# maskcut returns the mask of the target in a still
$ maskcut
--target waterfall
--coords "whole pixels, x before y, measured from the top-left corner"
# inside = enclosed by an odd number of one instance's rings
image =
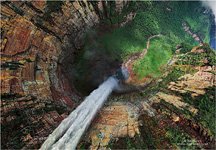
[[[103,105],[112,91],[118,88],[118,84],[119,80],[117,77],[110,77],[105,81],[95,90],[87,97],[85,99],[69,116],[62,121],[60,125],[56,128],[52,134],[50,134],[46,141],[45,141],[40,149],[43,150],[54,149],[52,150],[69,149],[75,149],[81,137],[84,133],[99,110]]]
[[[210,43],[211,49],[212,47],[215,51],[216,49],[216,24],[213,20],[211,24],[210,35]]]

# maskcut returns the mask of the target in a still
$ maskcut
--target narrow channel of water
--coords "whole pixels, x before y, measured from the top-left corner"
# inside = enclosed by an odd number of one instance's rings
[[[210,36],[210,43],[209,43],[212,49],[213,48],[215,51],[216,49],[216,25],[215,21],[211,21],[213,22],[211,23]],[[212,19],[214,20],[214,18]]]

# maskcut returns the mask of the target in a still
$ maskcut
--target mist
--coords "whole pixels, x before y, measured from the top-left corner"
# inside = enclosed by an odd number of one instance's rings
[[[216,1],[212,1],[202,0],[203,5],[206,7],[210,8],[212,11],[215,17],[215,24],[216,22]]]

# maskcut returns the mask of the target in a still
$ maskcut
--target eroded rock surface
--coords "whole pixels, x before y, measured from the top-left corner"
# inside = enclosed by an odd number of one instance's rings
[[[1,109],[2,145],[2,149],[38,149],[46,138],[68,114],[80,103],[81,96],[74,87],[71,69],[77,53],[79,53],[84,43],[84,36],[86,31],[100,24],[101,19],[109,18],[110,14],[108,10],[109,3],[100,0],[98,3],[83,1],[72,1],[56,2],[54,5],[47,1],[3,1],[1,5],[1,74],[0,78],[1,82],[1,94],[2,98]],[[213,137],[203,124],[198,123],[192,119],[187,118],[178,111],[190,111],[195,116],[201,112],[189,103],[185,102],[185,98],[178,94],[188,93],[194,98],[202,95],[206,93],[206,88],[211,88],[215,86],[215,66],[208,66],[209,60],[204,58],[204,66],[195,66],[198,71],[193,74],[187,74],[182,76],[177,80],[168,83],[166,88],[159,90],[146,98],[144,95],[129,99],[127,95],[122,99],[131,103],[119,102],[112,102],[101,111],[89,131],[89,139],[92,141],[91,148],[106,147],[112,139],[116,139],[129,136],[133,139],[136,135],[145,133],[148,135],[147,129],[141,129],[139,122],[142,114],[149,114],[143,118],[147,123],[149,130],[153,131],[157,139],[162,136],[165,136],[165,126],[174,127],[179,126],[183,128],[184,132],[189,132],[195,139],[201,143],[207,141],[213,141]],[[115,10],[120,13],[128,2],[126,1],[117,1]],[[118,22],[122,26],[131,21],[135,15],[133,12],[126,16],[126,21]],[[184,26],[185,31],[194,37],[199,42],[203,42],[199,38],[190,31],[188,27]],[[154,113],[159,125],[151,127]],[[194,49],[194,53],[202,53],[206,51]],[[161,144],[156,144],[156,148],[162,148]],[[146,83],[147,78],[142,81]],[[169,106],[174,106],[174,110]],[[164,148],[173,148],[168,146]],[[164,100],[166,104],[162,103]]]
[[[163,87],[152,91],[152,95],[148,93],[148,88],[145,90],[147,91],[144,95],[128,94],[122,96],[118,98],[111,98],[112,103],[111,103],[101,111],[90,130],[88,136],[90,136],[91,148],[94,149],[106,147],[111,148],[125,148],[135,142],[135,147],[140,148],[145,146],[149,147],[171,149],[176,148],[176,146],[172,145],[168,139],[178,135],[171,135],[170,130],[180,130],[181,135],[192,139],[198,147],[210,148],[214,148],[214,136],[210,130],[199,118],[204,115],[202,111],[207,111],[209,113],[214,110],[211,110],[200,109],[200,105],[205,106],[207,102],[203,101],[213,101],[214,95],[208,90],[215,87],[215,66],[207,66],[209,65],[201,66],[197,65],[193,66],[180,65],[174,64],[180,59],[177,59],[171,66],[184,69],[189,67],[194,69],[194,72],[187,73],[183,73],[180,77],[176,78],[164,77],[164,79],[159,80],[159,84],[167,83]],[[196,51],[191,53],[205,53],[205,51]],[[211,95],[206,99],[204,99],[206,94]],[[151,145],[151,140],[156,144]],[[169,73],[165,73],[165,76],[169,76]],[[122,102],[121,99],[129,102]],[[159,140],[161,136],[164,140]],[[162,81],[168,78],[168,81]],[[122,144],[128,145],[123,147]],[[198,104],[202,102],[204,104]]]
[[[61,121],[71,111],[80,103],[81,97],[74,87],[74,83],[69,74],[71,65],[74,61],[75,55],[83,45],[84,35],[86,31],[100,23],[100,19],[109,17],[109,13],[106,9],[109,4],[99,0],[99,3],[83,1],[58,1],[54,2],[46,1],[5,1],[1,3],[1,67],[1,93],[2,99],[1,112],[1,120],[3,139],[3,144],[2,148],[8,149],[15,148],[39,148],[41,144],[52,131]],[[127,2],[119,2],[116,6],[116,11],[120,13]],[[25,132],[17,133],[21,130],[26,130]],[[10,133],[11,129],[15,133]],[[60,107],[58,112],[57,107]]]
[[[90,133],[90,137],[92,142],[92,149],[97,149],[100,145],[100,147],[104,147],[107,146],[112,138],[124,137],[127,136],[133,137],[136,135],[134,134],[139,134],[138,123],[138,108],[132,105],[121,103],[114,103],[109,106],[102,109],[98,116],[94,121],[95,123],[91,129]]]
[[[201,67],[197,67],[196,69],[200,70],[193,75],[189,74],[187,74],[179,78],[179,81],[175,82],[173,82],[169,83],[169,87],[168,87],[170,90],[177,91],[181,93],[185,93],[189,91],[192,92],[191,96],[197,96],[205,94],[205,88],[212,87],[210,86],[215,86],[215,74],[214,76],[215,70],[215,66],[205,66]]]

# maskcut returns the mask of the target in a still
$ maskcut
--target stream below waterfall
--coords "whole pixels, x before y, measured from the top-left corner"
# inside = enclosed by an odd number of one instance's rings
[[[213,48],[215,51],[216,49],[216,25],[215,21],[212,21],[211,25],[210,34],[210,43],[209,43],[212,49]]]
[[[215,51],[216,49],[216,27],[215,23],[211,25],[210,36],[210,43],[209,43],[212,49],[213,48]]]

